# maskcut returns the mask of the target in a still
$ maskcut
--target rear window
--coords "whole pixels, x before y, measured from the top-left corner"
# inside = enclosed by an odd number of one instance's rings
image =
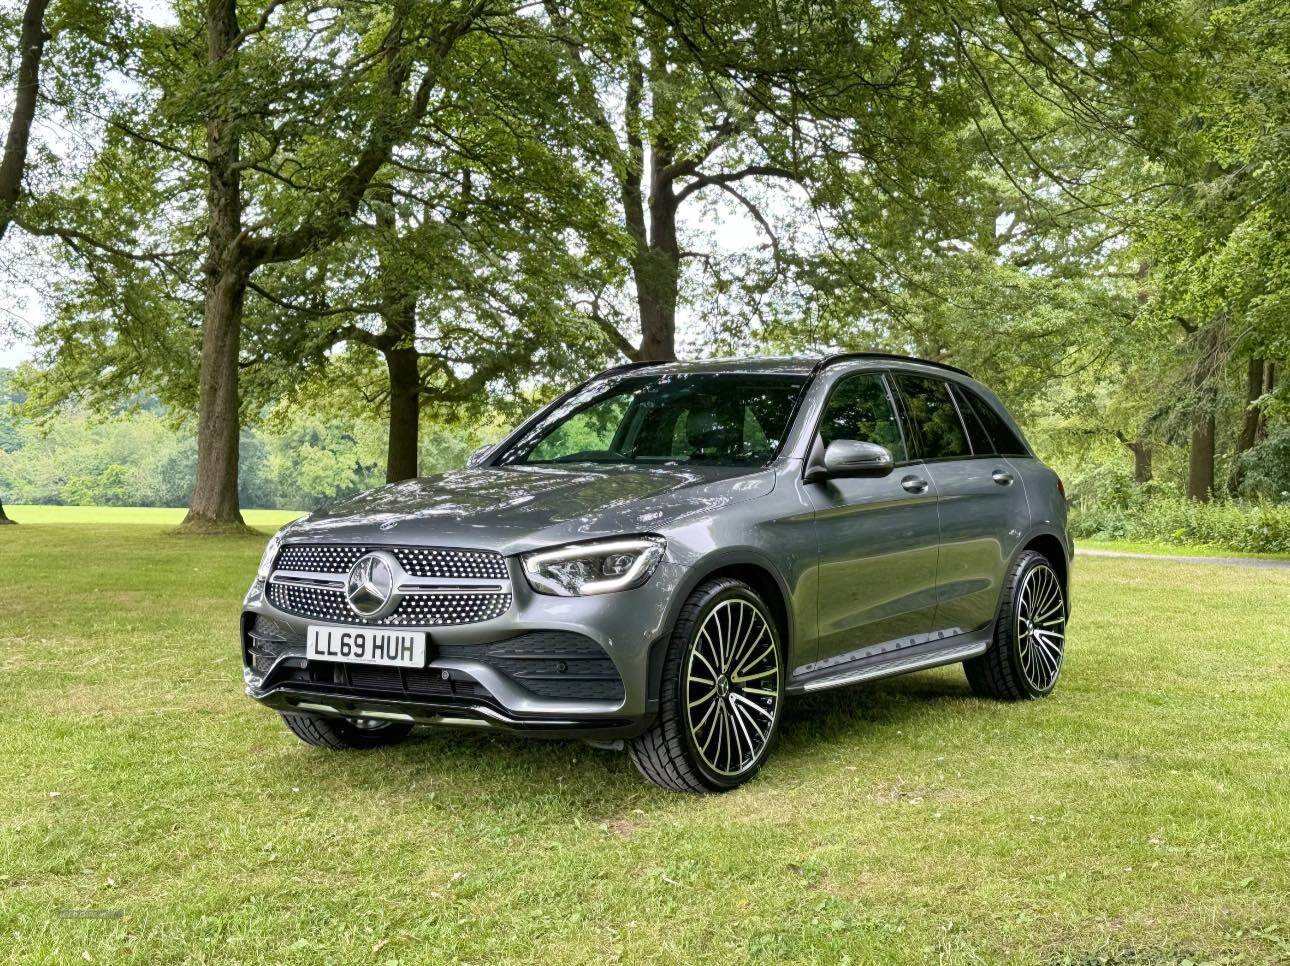
[[[997,451],[981,420],[970,408],[964,394],[959,386],[953,385],[951,389],[959,408],[960,415],[965,425],[974,454],[980,456],[995,454]]]
[[[1000,455],[1026,457],[1030,455],[1024,443],[997,411],[977,393],[961,385],[955,385],[955,392],[964,405],[965,413],[970,412],[980,423],[991,443],[993,452]]]
[[[904,399],[909,420],[914,426],[919,443],[920,456],[924,459],[939,459],[971,456],[972,452],[962,423],[946,382],[938,379],[901,373],[895,376]]]

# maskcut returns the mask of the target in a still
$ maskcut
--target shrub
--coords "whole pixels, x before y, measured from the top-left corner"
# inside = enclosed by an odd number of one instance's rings
[[[1101,502],[1073,509],[1070,522],[1071,534],[1078,539],[1126,540],[1180,545],[1199,544],[1237,552],[1290,553],[1290,504],[1265,501],[1201,503],[1173,497],[1143,495],[1118,501]]]
[[[1290,502],[1290,429],[1286,429],[1271,436],[1238,457],[1234,471],[1234,475],[1239,495],[1246,498],[1263,499],[1279,502]]]

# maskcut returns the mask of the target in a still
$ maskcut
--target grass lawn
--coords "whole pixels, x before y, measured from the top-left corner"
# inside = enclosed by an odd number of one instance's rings
[[[178,538],[91,511],[86,523],[54,525],[14,507],[24,526],[0,529],[0,956],[16,961],[265,962],[909,962],[1170,963],[1184,961],[1287,962],[1290,952],[1290,574],[1114,559],[1078,560],[1070,656],[1061,687],[1050,700],[1019,706],[974,699],[953,667],[816,697],[791,705],[780,745],[758,781],[724,797],[675,796],[646,786],[624,757],[582,747],[440,730],[378,754],[336,754],[306,747],[242,693],[235,630],[239,603],[264,539]],[[120,919],[68,918],[64,910],[119,910]]]

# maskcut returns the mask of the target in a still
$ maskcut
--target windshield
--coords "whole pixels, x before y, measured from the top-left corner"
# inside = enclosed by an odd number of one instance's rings
[[[601,464],[657,464],[676,463],[741,466],[764,465],[775,456],[787,430],[794,404],[807,378],[801,375],[770,374],[683,373],[658,376],[628,376],[608,384],[597,383],[569,397],[500,457],[500,464],[596,463]]]

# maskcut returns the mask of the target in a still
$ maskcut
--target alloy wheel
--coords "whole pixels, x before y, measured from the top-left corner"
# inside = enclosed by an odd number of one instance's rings
[[[1065,607],[1061,583],[1053,569],[1043,564],[1032,568],[1025,576],[1018,600],[1015,631],[1022,671],[1028,683],[1035,691],[1043,693],[1052,689],[1059,675],[1064,657],[1065,631]]]
[[[781,673],[779,651],[768,621],[759,608],[741,597],[722,601],[710,611],[700,627],[689,654],[685,672],[686,716],[694,746],[705,765],[720,776],[734,777],[756,766],[765,751],[779,714]]]

